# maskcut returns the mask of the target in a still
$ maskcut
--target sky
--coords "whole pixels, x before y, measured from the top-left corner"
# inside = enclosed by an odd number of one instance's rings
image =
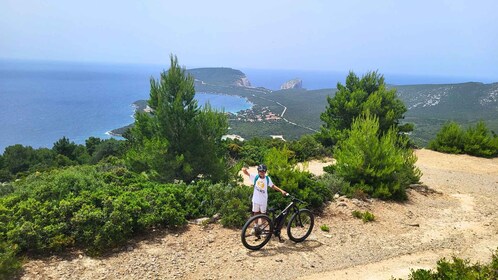
[[[197,1],[187,0],[176,1],[158,0],[91,0],[79,1],[57,0],[0,0],[0,59],[26,59],[87,62],[147,64],[164,64],[168,68],[170,54],[176,55],[181,65],[188,68],[201,67],[229,67],[239,69],[264,69],[362,72],[374,70],[384,73],[477,77],[498,81],[498,0],[433,0],[407,1],[391,0],[361,1],[309,0],[305,1],[259,0],[244,1],[224,0]]]

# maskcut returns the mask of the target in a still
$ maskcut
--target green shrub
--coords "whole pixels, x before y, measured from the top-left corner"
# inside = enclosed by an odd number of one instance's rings
[[[331,194],[337,194],[342,193],[349,188],[349,183],[347,182],[341,177],[336,174],[332,173],[326,173],[321,176],[317,178],[317,182],[325,186],[329,189],[330,189]]]
[[[491,263],[487,264],[471,264],[470,261],[455,257],[452,258],[452,261],[448,261],[443,258],[437,262],[437,267],[435,271],[422,269],[412,270],[408,279],[413,280],[436,280],[440,279],[459,280],[493,280],[498,278],[498,249],[492,256]]]
[[[221,224],[228,227],[239,227],[243,225],[250,214],[248,210],[251,204],[250,197],[252,192],[252,188],[242,187],[223,184],[212,184],[207,181],[200,181],[188,186],[185,191],[185,200],[182,204],[188,213],[192,213],[191,218],[195,218],[201,216],[212,216],[216,214],[221,214]]]
[[[429,142],[428,148],[437,151],[446,153],[459,154],[463,153],[475,156],[484,157],[491,157],[498,156],[498,137],[490,132],[484,122],[480,121],[476,125],[475,127],[471,126],[464,131],[457,123],[453,122],[446,123],[437,134],[435,139],[434,139]]]
[[[31,251],[41,253],[59,251],[69,246],[76,246],[88,249],[92,253],[98,253],[123,243],[133,235],[154,226],[177,227],[186,223],[186,214],[182,206],[184,185],[150,183],[140,175],[134,174],[119,166],[111,167],[98,166],[78,166],[39,175],[33,175],[17,183],[17,191],[3,197],[0,201],[0,237],[10,244],[18,244],[20,252]],[[99,169],[106,169],[106,172],[98,172]]]
[[[291,142],[289,148],[289,149],[293,151],[295,156],[296,160],[303,162],[315,158],[324,157],[324,155],[327,155],[327,151],[320,142],[317,141],[314,136],[310,135],[304,135],[299,139]]]
[[[362,212],[357,210],[353,210],[352,213],[353,217],[360,219],[362,219],[363,214]]]
[[[324,224],[320,226],[320,228],[322,231],[329,232],[330,230],[329,226],[325,224]]]
[[[352,213],[353,217],[360,219],[362,219],[362,221],[366,223],[367,222],[374,221],[375,219],[375,218],[374,214],[373,214],[368,211],[362,212],[357,210],[353,210]]]
[[[308,205],[303,205],[313,210],[317,210],[321,208],[325,202],[330,200],[332,196],[331,187],[324,181],[317,180],[311,173],[299,170],[293,160],[289,160],[291,152],[285,145],[282,149],[273,148],[268,151],[265,157],[265,162],[269,168],[269,174],[274,184],[291,194],[306,202]],[[289,199],[282,196],[279,192],[271,191],[269,194],[269,207],[274,207],[278,209],[283,209],[289,203]]]
[[[375,219],[375,218],[374,214],[370,213],[369,211],[365,211],[362,216],[362,218],[363,222],[367,222],[374,221]]]
[[[466,130],[464,146],[464,152],[470,155],[482,157],[493,157],[498,155],[498,137],[492,135],[488,128],[486,126],[484,122],[480,121],[476,125],[475,127],[470,127]]]
[[[11,279],[16,272],[20,271],[21,263],[17,257],[16,258],[17,249],[15,245],[11,245],[7,243],[0,240],[0,279]]]
[[[350,186],[345,188],[345,192],[350,195],[359,190],[369,195],[383,199],[391,199],[402,200],[406,199],[406,192],[405,188],[411,183],[418,182],[421,175],[420,171],[415,165],[416,157],[411,149],[406,148],[407,141],[405,137],[400,137],[395,130],[391,129],[383,135],[379,135],[379,125],[378,118],[368,115],[355,119],[348,137],[339,143],[334,152],[334,157],[337,161],[337,164],[331,167],[334,173],[350,182]]]
[[[437,133],[436,138],[430,141],[428,145],[429,149],[446,153],[459,154],[463,152],[464,148],[464,142],[465,134],[461,127],[455,122],[449,122],[444,124],[440,131]]]

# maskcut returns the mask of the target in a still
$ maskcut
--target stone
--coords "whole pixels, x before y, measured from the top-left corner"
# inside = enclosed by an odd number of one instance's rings
[[[281,85],[280,89],[282,90],[291,89],[301,89],[302,87],[302,80],[298,78],[297,78],[290,80]]]

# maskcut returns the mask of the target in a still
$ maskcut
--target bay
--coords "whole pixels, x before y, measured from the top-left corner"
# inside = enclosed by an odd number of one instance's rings
[[[104,64],[27,61],[0,61],[0,99],[2,106],[0,113],[0,154],[6,147],[16,144],[20,144],[34,148],[45,147],[51,148],[56,141],[64,136],[79,144],[84,144],[85,140],[92,136],[104,139],[109,138],[108,131],[125,126],[133,122],[134,107],[132,105],[134,101],[149,99],[150,77],[157,78],[164,69],[159,65],[114,65]],[[209,101],[212,107],[227,112],[237,112],[251,107],[247,100],[233,96],[199,93],[195,96],[201,106]]]

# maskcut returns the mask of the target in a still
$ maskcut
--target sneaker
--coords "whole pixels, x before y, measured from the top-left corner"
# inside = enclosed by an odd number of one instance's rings
[[[259,233],[259,229],[257,225],[256,225],[251,229],[250,234],[251,235],[255,235],[258,231]]]

